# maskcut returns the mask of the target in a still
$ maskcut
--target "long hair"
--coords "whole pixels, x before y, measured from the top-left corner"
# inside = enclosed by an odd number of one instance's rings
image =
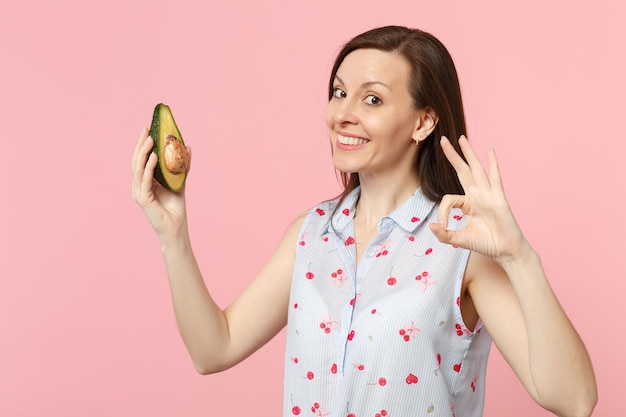
[[[428,137],[420,142],[415,163],[419,177],[421,189],[425,196],[438,203],[445,194],[463,194],[463,189],[454,169],[445,156],[439,143],[442,134],[448,137],[456,150],[461,154],[458,142],[459,136],[466,134],[466,128],[458,76],[450,54],[442,43],[432,35],[423,31],[399,26],[387,26],[368,31],[357,36],[344,45],[336,58],[330,77],[328,95],[330,101],[333,96],[333,83],[338,69],[348,54],[359,49],[373,49],[395,53],[405,58],[411,68],[409,90],[416,110],[430,106],[439,118],[435,128]],[[350,173],[340,172],[344,190],[340,197],[340,202],[360,184],[358,173]]]

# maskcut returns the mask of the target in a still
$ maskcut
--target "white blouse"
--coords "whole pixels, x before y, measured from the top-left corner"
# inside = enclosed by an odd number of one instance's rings
[[[459,298],[469,251],[439,242],[427,225],[437,221],[437,204],[427,199],[419,189],[401,206],[378,222],[379,235],[368,245],[357,271],[354,230],[354,212],[360,189],[352,191],[335,211],[338,200],[325,202],[312,209],[304,222],[298,245],[290,298],[285,365],[284,416],[373,417],[445,416],[476,417],[483,415],[485,372],[491,339],[480,322],[472,332],[466,328],[461,317]],[[466,223],[461,211],[452,210],[449,228],[458,229]]]

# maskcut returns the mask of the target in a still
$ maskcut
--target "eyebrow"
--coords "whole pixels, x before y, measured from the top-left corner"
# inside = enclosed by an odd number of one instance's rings
[[[361,88],[365,87],[369,87],[376,84],[381,85],[385,87],[389,90],[391,91],[391,88],[386,84],[382,82],[378,81],[370,81],[363,83],[361,86]],[[345,83],[339,76],[335,75],[335,79],[340,83],[344,85],[345,85]]]

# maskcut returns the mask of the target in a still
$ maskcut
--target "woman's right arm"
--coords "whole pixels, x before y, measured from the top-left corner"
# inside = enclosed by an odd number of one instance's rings
[[[193,253],[188,233],[184,192],[174,194],[161,186],[152,178],[158,158],[151,151],[153,142],[145,128],[141,132],[133,157],[133,197],[143,210],[159,237],[167,269],[176,319],[182,337],[198,372],[202,374],[212,373],[227,369],[241,361],[258,349],[274,336],[286,325],[291,278],[295,260],[295,249],[299,232],[305,216],[298,218],[289,228],[274,254],[259,274],[232,304],[223,310],[213,300],[206,286]],[[228,277],[209,277],[210,282],[228,282]]]

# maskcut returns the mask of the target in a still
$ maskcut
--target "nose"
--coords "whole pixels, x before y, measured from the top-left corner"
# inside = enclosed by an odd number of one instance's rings
[[[330,117],[329,121],[339,125],[354,124],[358,123],[357,103],[349,98],[345,98],[341,99],[335,99],[330,101],[328,108],[328,116]]]

